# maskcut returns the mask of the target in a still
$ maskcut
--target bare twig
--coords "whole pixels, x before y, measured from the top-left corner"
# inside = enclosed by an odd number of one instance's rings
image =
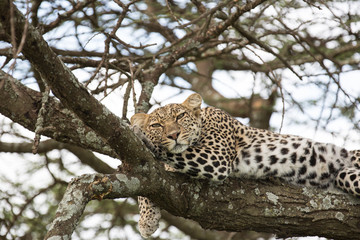
[[[13,60],[14,60],[12,64],[9,68],[9,72],[13,70],[16,64],[16,60],[22,49],[24,45],[27,33],[29,21],[30,11],[31,11],[29,5],[30,5],[29,0],[26,0],[26,6],[27,8],[25,16],[26,16],[26,19],[22,36],[18,47],[17,48],[16,38],[15,19],[16,21],[14,14],[14,6],[11,0],[10,3],[10,12],[11,22],[10,20],[11,26],[11,40],[13,52]]]
[[[209,15],[213,14],[217,11],[224,7],[230,3],[234,1],[230,0],[227,0],[227,1],[222,2],[217,5],[216,7],[212,8],[208,11],[201,14],[200,16],[193,20],[185,24],[178,26],[178,28],[185,28],[193,24],[194,24],[203,19]]]
[[[48,101],[50,92],[50,88],[44,80],[45,89],[44,93],[43,91],[42,103],[41,107],[39,111],[37,121],[35,127],[35,134],[34,141],[32,149],[32,153],[36,155],[37,151],[41,136],[41,132],[44,131],[44,127],[45,117],[47,111],[46,108]]]
[[[252,52],[255,56],[257,56],[268,69],[270,74],[266,73],[266,74],[273,83],[279,88],[282,101],[282,116],[280,125],[279,129],[279,133],[281,133],[285,117],[285,100],[281,84],[281,79],[279,79],[273,70],[267,65],[266,61],[263,60],[261,56],[256,53],[255,51],[250,48],[246,46],[245,48]]]
[[[133,84],[132,84],[134,80],[134,73],[132,63],[129,59],[129,65],[131,76],[132,77],[128,80],[128,84],[127,87],[125,91],[124,98],[123,106],[122,119],[126,119],[128,103],[130,96],[131,91],[133,88]]]

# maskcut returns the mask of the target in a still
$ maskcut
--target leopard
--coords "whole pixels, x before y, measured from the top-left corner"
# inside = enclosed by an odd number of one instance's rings
[[[153,151],[161,162],[165,164],[168,170],[184,173],[194,178],[207,179],[213,182],[221,182],[229,177],[262,179],[271,178],[276,178],[294,185],[320,188],[326,190],[340,190],[356,197],[360,198],[360,150],[348,150],[330,143],[323,143],[299,136],[276,133],[265,129],[254,128],[243,124],[223,110],[213,107],[201,108],[202,98],[198,93],[193,93],[181,104],[169,104],[156,109],[151,114],[139,113],[132,116],[130,121],[132,126],[137,126],[153,145]],[[139,231],[144,238],[151,236],[158,228],[161,215],[160,209],[148,199],[144,197],[139,197],[140,218],[139,223]]]

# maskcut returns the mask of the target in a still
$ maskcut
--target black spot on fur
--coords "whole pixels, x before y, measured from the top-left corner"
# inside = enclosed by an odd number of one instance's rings
[[[310,153],[310,150],[307,148],[304,149],[304,154],[307,155]]]
[[[332,148],[332,152],[335,156],[336,153],[336,150],[334,145]]]
[[[325,151],[326,153],[326,148],[324,146],[320,146],[318,149],[319,151],[324,153]]]
[[[294,177],[296,172],[294,171],[296,170],[292,170],[292,171],[287,173],[282,176],[284,177]]]
[[[346,174],[347,173],[343,172],[339,174],[339,177],[344,180],[346,176]]]
[[[356,179],[356,174],[352,174],[351,176],[350,174],[350,180],[353,181]]]
[[[268,144],[273,146],[271,146],[269,148],[270,151],[274,151],[276,148],[276,146],[275,146],[271,144]]]
[[[306,181],[305,179],[299,179],[298,181],[297,179],[297,184],[299,184],[303,185],[307,182]]]
[[[288,154],[289,150],[288,148],[282,148],[281,150],[281,154],[285,155]]]
[[[295,148],[293,149],[296,149],[301,145],[298,143],[294,143],[291,145]]]
[[[330,174],[326,172],[327,173],[322,173],[320,179],[323,180],[328,179],[330,176]]]
[[[295,164],[296,163],[297,155],[295,152],[293,153],[292,154],[290,158],[292,163]]]
[[[204,168],[205,171],[210,172],[214,172],[214,168],[212,166],[208,165],[207,164]]]
[[[308,175],[307,179],[315,179],[317,176],[316,172],[312,172]]]
[[[317,159],[316,161],[317,155],[314,149],[312,149],[312,154],[310,160],[310,164],[311,166],[315,166],[317,161]]]
[[[220,181],[226,178],[227,177],[223,175],[219,175],[221,176],[218,176],[218,180],[220,180]]]
[[[207,163],[207,161],[200,157],[198,157],[196,161],[201,164],[203,165],[203,164]]]
[[[319,186],[319,183],[314,181],[311,181],[309,182],[311,186]]]
[[[247,151],[242,151],[241,154],[242,154],[242,158],[246,158],[250,157],[250,153]]]
[[[338,182],[338,186],[343,187],[344,186],[343,182],[339,181]]]
[[[344,158],[347,158],[348,156],[348,151],[346,149],[342,148],[340,152],[340,156]]]
[[[219,161],[215,161],[212,163],[214,167],[216,167],[220,166],[220,162]]]
[[[176,169],[184,169],[184,165],[180,164],[181,163],[177,163],[174,165]]]
[[[298,175],[302,175],[306,173],[307,169],[308,168],[304,165],[299,169],[298,174]]]
[[[213,177],[213,175],[206,173],[204,173],[203,176],[205,176],[207,178],[212,179]]]
[[[336,173],[336,170],[333,163],[329,163],[328,167],[329,169],[330,174],[332,174]]]
[[[275,176],[277,176],[278,172],[278,170],[276,169],[266,174],[268,177]]]
[[[274,155],[271,155],[270,158],[270,164],[272,165],[276,163],[279,159]]]
[[[199,166],[196,162],[192,161],[188,161],[188,165],[195,167],[198,167]]]
[[[321,162],[325,163],[326,161],[324,157],[322,156],[324,155],[319,155],[320,162]]]

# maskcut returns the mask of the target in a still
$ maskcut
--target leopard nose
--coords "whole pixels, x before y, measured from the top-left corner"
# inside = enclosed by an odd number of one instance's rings
[[[174,132],[176,133],[172,133],[168,135],[167,134],[167,138],[174,140],[178,140],[177,139],[180,133],[178,132]]]

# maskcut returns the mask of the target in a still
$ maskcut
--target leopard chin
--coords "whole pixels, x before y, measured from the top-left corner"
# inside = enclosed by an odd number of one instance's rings
[[[171,149],[169,149],[169,152],[175,154],[181,153],[185,151],[189,146],[188,144],[177,144]]]

